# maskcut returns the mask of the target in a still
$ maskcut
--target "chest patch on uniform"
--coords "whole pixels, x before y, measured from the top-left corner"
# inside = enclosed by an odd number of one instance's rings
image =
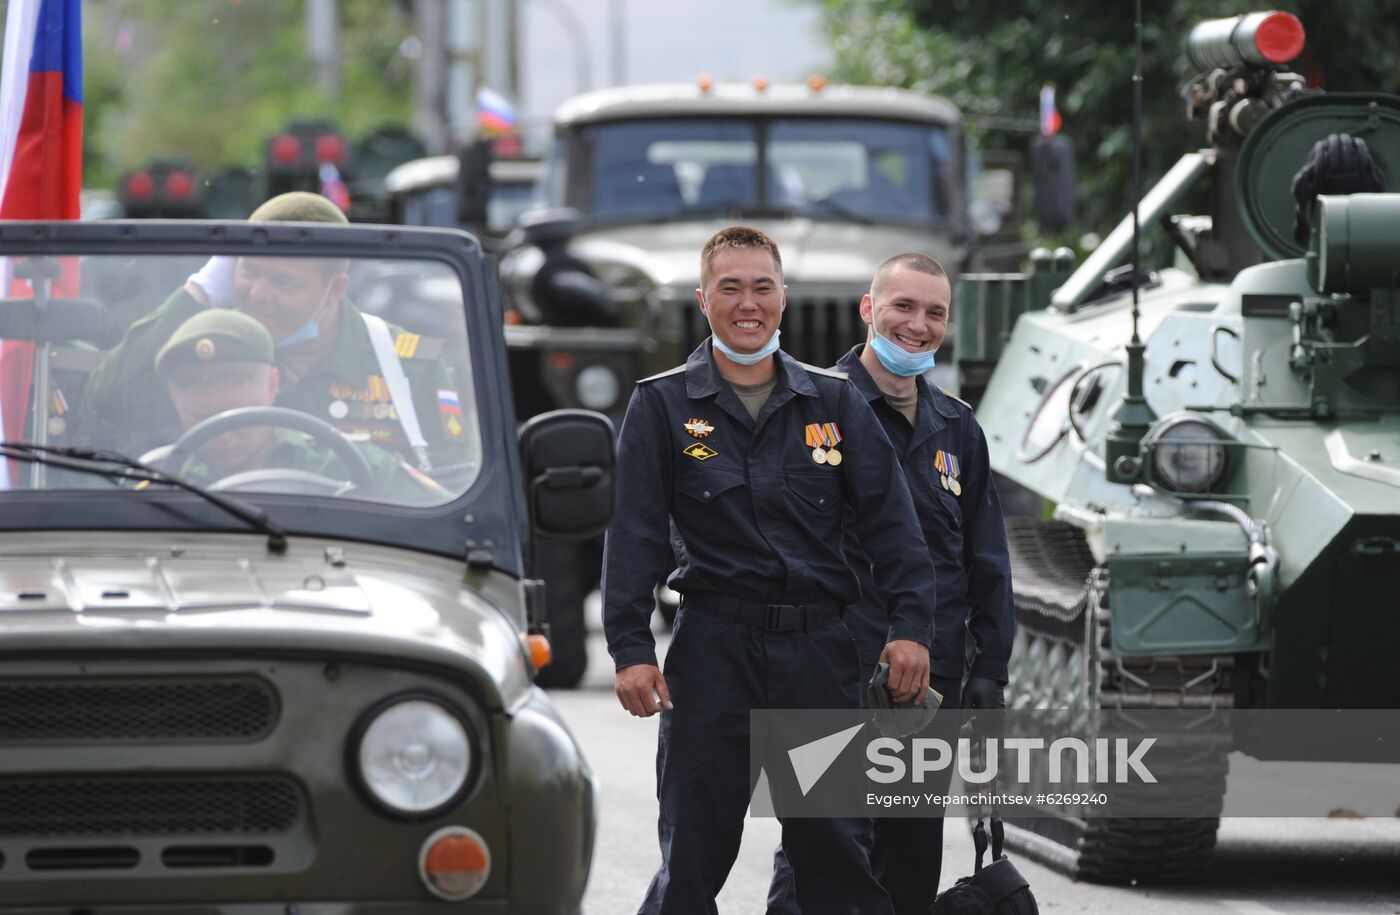
[[[696,442],[684,449],[682,453],[703,462],[718,455],[718,452],[700,442]]]
[[[702,419],[692,418],[682,426],[691,435],[697,438],[703,438],[708,436],[714,431],[714,427]]]

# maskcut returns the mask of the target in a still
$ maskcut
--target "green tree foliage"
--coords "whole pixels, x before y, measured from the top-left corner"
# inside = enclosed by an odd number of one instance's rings
[[[293,118],[330,118],[351,138],[385,123],[409,123],[409,71],[397,52],[411,25],[399,6],[374,0],[340,0],[341,90],[333,99],[321,87],[306,49],[304,3],[284,0],[111,0],[84,6],[85,118],[85,184],[111,184],[119,171],[139,165],[153,155],[184,154],[201,167],[260,164],[265,140]]]
[[[838,78],[848,81],[905,86],[943,95],[958,104],[973,120],[1005,117],[1036,118],[1039,87],[1054,82],[1065,133],[1073,139],[1078,163],[1080,224],[1104,232],[1130,208],[1128,177],[1130,173],[1134,2],[1121,0],[818,0],[836,52]],[[1341,5],[1325,0],[1281,0],[1269,6],[1243,0],[1143,0],[1144,187],[1161,175],[1183,152],[1205,145],[1203,125],[1187,122],[1178,89],[1193,74],[1184,53],[1187,34],[1197,21],[1261,9],[1285,9],[1299,16],[1308,34],[1308,46],[1293,68],[1329,91],[1400,91],[1400,18],[1395,0],[1355,0]],[[982,132],[985,145],[1024,145],[1026,137]]]

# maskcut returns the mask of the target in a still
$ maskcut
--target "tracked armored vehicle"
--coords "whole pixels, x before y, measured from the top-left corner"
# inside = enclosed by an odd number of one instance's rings
[[[1204,716],[1230,709],[1393,708],[1400,702],[1400,683],[1391,672],[1400,626],[1400,363],[1400,97],[1311,93],[1285,66],[1302,47],[1301,24],[1285,13],[1258,13],[1197,26],[1188,45],[1199,75],[1184,89],[1193,118],[1205,124],[1209,148],[1186,155],[1142,198],[1141,231],[1164,230],[1177,247],[1176,266],[1152,272],[1127,266],[1133,229],[1129,217],[1071,274],[1064,254],[1035,256],[1030,274],[963,277],[959,301],[983,303],[978,320],[964,319],[958,349],[964,380],[986,385],[976,412],[988,433],[994,470],[1053,504],[1053,514],[1009,520],[1019,626],[1007,699],[1011,709],[1060,709],[1069,728],[1092,728],[1098,709],[1198,709]],[[1188,880],[1208,862],[1219,819],[1138,819],[1068,816],[1009,820],[1015,845],[1081,879],[1108,882]],[[1295,239],[1292,181],[1316,144],[1335,133],[1363,140],[1383,176],[1382,192],[1316,198],[1306,245]],[[1191,771],[1201,795],[1222,798],[1231,750],[1269,760],[1269,750],[1236,733],[1173,763]],[[1172,215],[1173,208],[1197,185],[1208,192],[1209,216]]]

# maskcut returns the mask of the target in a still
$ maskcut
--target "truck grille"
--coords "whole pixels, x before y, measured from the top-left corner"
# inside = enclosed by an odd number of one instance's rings
[[[286,778],[266,777],[243,779],[49,779],[0,782],[0,836],[137,836],[141,835],[278,833],[290,830],[301,817],[304,806],[302,794],[293,781]]]
[[[276,698],[270,686],[252,678],[161,681],[10,682],[0,686],[0,742],[187,739],[216,740],[243,740],[255,738],[271,729],[276,713]]]
[[[781,348],[796,360],[820,367],[830,367],[855,344],[865,342],[867,334],[866,327],[859,315],[860,296],[791,296],[782,321]],[[704,316],[693,306],[682,309],[683,356],[693,350],[711,332]]]

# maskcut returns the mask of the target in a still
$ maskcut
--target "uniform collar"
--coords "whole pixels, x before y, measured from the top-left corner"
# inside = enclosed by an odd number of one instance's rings
[[[711,348],[711,338],[707,337],[688,357],[685,368],[687,396],[693,400],[715,395],[721,391],[723,380],[715,365]],[[777,360],[776,376],[779,383],[774,389],[787,388],[796,394],[811,397],[817,397],[816,387],[800,363],[781,350],[774,353]]]
[[[860,360],[865,344],[858,344],[840,358],[835,368],[846,373],[869,402],[874,402],[885,397],[868,370]],[[944,419],[957,419],[958,413],[947,395],[931,383],[923,375],[915,379],[920,402],[927,401]]]

